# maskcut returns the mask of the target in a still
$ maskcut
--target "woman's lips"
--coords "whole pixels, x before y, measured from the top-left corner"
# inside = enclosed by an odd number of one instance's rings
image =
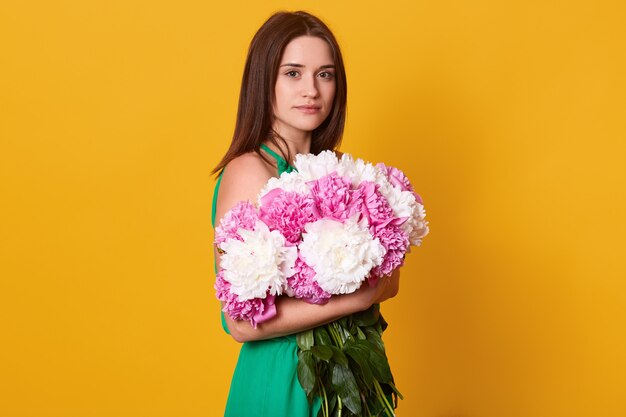
[[[314,106],[296,106],[296,110],[297,109],[302,112],[308,114],[314,114],[320,111],[320,107]]]

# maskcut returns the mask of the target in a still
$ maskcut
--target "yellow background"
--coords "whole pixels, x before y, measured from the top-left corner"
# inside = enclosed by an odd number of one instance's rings
[[[5,1],[0,4],[0,211],[1,415],[7,417],[220,416],[239,346],[221,331],[213,288],[210,205],[214,182],[208,173],[225,151],[231,137],[245,53],[253,33],[275,9],[306,9],[326,19],[343,47],[349,80],[349,118],[342,151],[403,168],[425,200],[432,231],[423,246],[409,255],[398,296],[383,306],[390,325],[385,339],[397,383],[406,397],[397,411],[400,417],[487,417],[626,416],[626,268],[625,263],[626,161],[626,8],[623,1],[291,1],[241,2],[105,0]]]

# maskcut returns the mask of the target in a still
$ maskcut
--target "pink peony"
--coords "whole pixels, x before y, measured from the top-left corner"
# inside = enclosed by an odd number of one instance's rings
[[[259,218],[268,226],[270,230],[278,230],[285,238],[288,244],[295,245],[300,242],[302,233],[304,230],[304,225],[318,219],[319,215],[315,206],[315,202],[311,196],[301,194],[294,192],[288,192],[281,189],[273,189],[263,196],[260,201]]]
[[[410,191],[415,197],[418,203],[422,204],[423,203],[421,198],[414,190],[408,179],[402,171],[394,167],[389,167],[382,163],[379,163],[375,166],[378,168],[386,175],[390,183],[394,186],[398,186],[403,191]]]
[[[218,246],[230,238],[242,240],[238,233],[238,229],[254,230],[254,227],[258,218],[256,208],[248,201],[241,201],[235,205],[232,209],[228,211],[220,221],[220,225],[215,228],[215,244]]]
[[[371,181],[365,181],[358,185],[361,194],[363,202],[361,206],[361,211],[362,217],[366,219],[372,233],[376,230],[384,227],[392,221],[396,224],[400,224],[406,220],[404,219],[394,219],[393,210],[387,201],[378,190],[379,186]]]
[[[295,297],[313,304],[325,304],[331,296],[331,294],[321,289],[315,279],[315,271],[300,258],[297,258],[294,269],[296,272],[293,276],[287,279],[288,285]]]
[[[386,250],[382,264],[372,269],[371,276],[376,278],[391,274],[393,270],[402,265],[404,261],[404,257],[409,247],[409,241],[407,233],[402,230],[399,226],[407,220],[407,217],[399,218],[395,218],[391,207],[387,201],[378,190],[379,186],[373,182],[365,181],[358,186],[363,196],[362,215],[368,222],[370,231],[375,239],[376,237]],[[374,283],[370,280],[370,284]]]
[[[374,237],[379,239],[380,242],[386,250],[382,263],[372,269],[371,275],[375,277],[389,276],[397,268],[404,264],[404,258],[409,246],[409,236],[398,226],[391,223],[386,226],[375,231]]]
[[[360,191],[351,189],[351,183],[349,179],[341,176],[334,172],[314,181],[309,182],[310,192],[314,199],[319,212],[322,218],[328,218],[341,221],[349,218],[360,212],[361,200]]]
[[[223,270],[217,274],[215,286],[217,298],[224,304],[222,310],[230,316],[234,320],[248,320],[255,329],[259,324],[271,319],[276,315],[275,296],[268,294],[265,299],[255,298],[244,301],[239,301],[238,296],[230,291],[231,284],[223,278]]]

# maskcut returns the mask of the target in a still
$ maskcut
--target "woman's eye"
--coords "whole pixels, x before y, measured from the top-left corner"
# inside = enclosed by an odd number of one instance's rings
[[[289,70],[286,74],[287,76],[292,77],[296,77],[298,76],[298,72],[294,70],[290,71]]]
[[[330,72],[324,71],[326,72],[321,72],[319,75],[319,77],[326,79],[332,79],[334,76],[335,75],[331,72]]]

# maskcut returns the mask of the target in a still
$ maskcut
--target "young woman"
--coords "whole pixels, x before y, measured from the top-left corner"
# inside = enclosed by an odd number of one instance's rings
[[[238,202],[244,200],[256,201],[259,191],[270,178],[292,169],[290,164],[297,153],[318,153],[324,150],[333,150],[339,145],[344,127],[347,93],[345,72],[339,46],[327,26],[316,17],[304,12],[279,12],[270,17],[254,36],[249,49],[242,82],[235,132],[229,150],[213,172],[219,174],[213,201],[213,223],[217,221]],[[234,321],[222,313],[223,328],[237,341],[243,343],[231,385],[225,416],[302,417],[317,416],[319,401],[310,406],[297,378],[297,349],[295,334],[365,309],[395,295],[398,290],[398,273],[389,279],[379,280],[376,286],[363,285],[356,293],[332,297],[326,305],[314,305],[294,298],[282,297],[277,298],[277,316],[253,329],[247,321]]]

